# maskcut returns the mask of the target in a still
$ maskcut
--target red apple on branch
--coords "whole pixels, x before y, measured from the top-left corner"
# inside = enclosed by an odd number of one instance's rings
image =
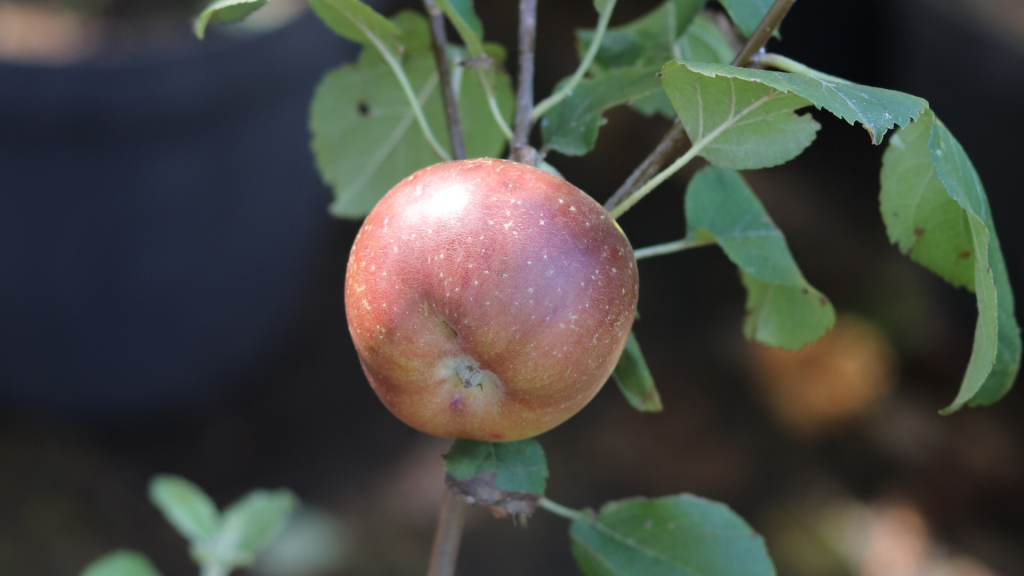
[[[366,219],[354,243],[347,268],[345,299],[349,328],[366,375],[381,400],[400,420],[421,431],[436,436],[508,442],[540,434],[567,420],[589,402],[609,377],[630,333],[638,297],[637,267],[629,241],[608,213],[590,197],[561,178],[530,166],[505,160],[481,159],[440,163],[413,173],[387,193]]]

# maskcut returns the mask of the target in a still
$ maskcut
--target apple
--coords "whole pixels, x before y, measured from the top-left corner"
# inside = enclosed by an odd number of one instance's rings
[[[638,272],[632,249],[621,229],[597,202],[565,180],[532,166],[499,159],[475,159],[436,164],[412,174],[387,193],[368,216],[354,241],[346,271],[345,302],[349,329],[368,380],[380,399],[399,419],[418,430],[435,436],[491,441],[511,441],[535,436],[564,422],[588,403],[610,377],[630,332],[638,299]]]

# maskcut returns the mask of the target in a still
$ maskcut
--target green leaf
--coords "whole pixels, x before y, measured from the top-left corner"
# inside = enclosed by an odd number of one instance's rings
[[[593,65],[597,70],[624,67],[654,65],[661,66],[666,60],[679,56],[675,53],[677,41],[703,7],[705,0],[667,0],[652,11],[629,23],[606,30]],[[594,30],[577,30],[579,55],[581,59],[594,37]]]
[[[719,64],[697,63],[686,63],[676,66],[707,77],[739,80],[743,82],[754,82],[772,90],[764,92],[768,94],[774,92],[794,95],[805,102],[794,107],[798,108],[811,104],[820,109],[824,109],[845,120],[852,125],[856,122],[862,124],[870,135],[874,144],[880,144],[886,132],[896,125],[905,126],[918,117],[928,106],[927,101],[912,95],[885,89],[859,85],[836,78],[815,77],[799,74],[742,68]]]
[[[976,294],[979,312],[972,354],[957,397],[942,413],[949,414],[966,405],[974,406],[994,403],[1011,388],[1019,370],[1022,344],[1014,312],[1013,295],[987,198],[978,175],[962,147],[945,126],[929,111],[916,122],[894,135],[883,158],[881,204],[889,238],[913,259],[954,284],[972,289]]]
[[[212,0],[197,17],[193,26],[194,33],[200,39],[204,39],[207,24],[240,21],[257,9],[265,5],[267,0]]]
[[[678,41],[676,53],[682,60],[728,64],[734,59],[735,53],[727,38],[715,23],[706,15],[700,14],[693,21]],[[677,115],[665,91],[658,90],[648,95],[637,99],[631,107],[647,117],[656,113],[673,120]],[[665,61],[672,59],[675,54],[667,53],[664,57]]]
[[[629,499],[606,504],[595,518],[585,516],[572,522],[570,532],[573,554],[581,571],[588,576],[612,576],[630,574],[649,576],[774,576],[775,571],[762,538],[740,517],[723,504],[686,494],[655,499]]]
[[[664,409],[652,375],[646,363],[634,334],[631,331],[624,350],[613,372],[613,376],[620,390],[634,408],[642,412],[660,412]]]
[[[726,168],[749,169],[768,167],[784,163],[801,153],[813,140],[820,126],[808,115],[798,116],[792,112],[809,104],[807,100],[799,96],[782,92],[764,84],[703,73],[707,66],[716,71],[721,65],[668,62],[662,70],[663,85],[693,144],[692,148],[712,164]]]
[[[605,109],[648,94],[661,88],[657,75],[658,68],[623,68],[611,70],[597,78],[583,80],[573,89],[572,93],[544,115],[540,123],[545,146],[567,155],[584,155],[594,147],[600,126],[605,122],[601,115]]]
[[[396,25],[359,0],[310,0],[310,6],[316,15],[334,32],[348,39],[361,44],[372,44],[373,37],[377,39],[385,46],[394,53],[398,52],[397,36],[401,32]]]
[[[261,489],[251,491],[238,501],[229,506],[224,512],[222,521],[214,537],[205,544],[197,547],[196,556],[202,563],[215,563],[223,566],[242,567],[251,565],[257,555],[285,526],[291,514],[299,505],[298,499],[288,489],[266,490]]]
[[[84,568],[80,576],[160,576],[160,573],[146,556],[138,552],[130,550],[118,550],[109,553],[92,562]]]
[[[325,183],[332,187],[335,197],[330,213],[343,218],[363,218],[384,194],[404,177],[437,161],[437,157],[417,127],[412,109],[391,70],[375,51],[364,50],[356,64],[342,66],[328,73],[317,87],[311,106],[310,127],[316,164]],[[401,27],[404,42],[403,67],[422,105],[427,121],[443,146],[448,147],[448,136],[434,58],[429,45],[429,30],[425,17],[411,12],[402,12],[394,18],[396,28]],[[461,80],[455,88],[462,117],[467,154],[469,158],[500,155],[506,139],[491,115],[479,73],[458,75]],[[508,74],[486,71],[494,83],[499,108],[509,120],[515,103]],[[488,45],[484,49],[493,57],[498,58],[503,52]]]
[[[473,0],[435,0],[439,5],[460,35],[473,58],[484,54],[484,49],[482,40],[483,34],[482,24],[473,8]]]
[[[198,486],[186,479],[179,476],[162,474],[154,477],[149,484],[149,499],[163,514],[169,523],[183,536],[190,541],[195,542],[206,538],[213,534],[217,526],[219,516],[216,506],[210,497]]]
[[[548,475],[548,470],[543,450],[536,440],[531,439],[502,443],[495,443],[465,440],[455,440],[452,447],[444,457],[447,473],[457,480],[465,480],[489,472],[496,473],[495,485],[499,490],[529,493],[543,495]]]
[[[740,30],[745,36],[750,37],[774,3],[774,0],[720,0],[720,2],[726,10],[733,21]]]
[[[744,325],[744,336],[768,345],[790,349],[797,349],[817,339],[835,323],[835,311],[828,299],[806,281],[793,258],[782,233],[768,215],[763,206],[740,175],[735,171],[712,167],[707,167],[696,174],[688,186],[685,199],[688,240],[713,239],[739,268],[748,293],[747,306],[748,315]]]

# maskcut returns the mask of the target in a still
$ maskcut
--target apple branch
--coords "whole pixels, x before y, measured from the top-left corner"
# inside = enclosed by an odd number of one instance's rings
[[[611,212],[626,200],[641,190],[650,191],[646,186],[655,176],[659,177],[658,182],[665,180],[684,165],[676,161],[666,170],[669,174],[659,173],[660,168],[671,158],[676,156],[686,136],[685,131],[678,117],[655,149],[634,171],[604,205],[605,209]],[[745,67],[751,64],[755,55],[762,49],[780,24],[796,0],[776,0],[754,32],[737,54],[731,65],[739,67]],[[620,209],[616,211],[620,214],[626,210]]]
[[[455,494],[446,486],[442,502],[437,529],[433,543],[427,576],[454,576],[456,561],[466,514],[467,504],[463,497]]]
[[[444,16],[439,6],[432,0],[424,0],[425,9],[429,17],[434,55],[440,79],[453,157],[457,160],[466,159],[466,154],[460,115],[451,80],[451,71],[446,49],[447,43]]]
[[[532,164],[534,154],[528,143],[530,130],[532,126],[534,65],[535,59],[536,24],[537,0],[519,0],[519,67],[514,135],[511,144],[511,156],[513,160]]]

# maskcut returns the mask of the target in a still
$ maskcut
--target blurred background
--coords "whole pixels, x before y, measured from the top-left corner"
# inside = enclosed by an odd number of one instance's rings
[[[441,455],[449,442],[418,434],[389,415],[365,382],[346,328],[342,291],[346,256],[359,224],[328,218],[329,193],[314,171],[306,125],[311,92],[322,73],[356,56],[357,47],[330,34],[298,0],[275,0],[241,25],[214,27],[202,44],[190,35],[190,20],[204,2],[193,0],[0,0],[0,575],[71,575],[113,547],[142,549],[167,576],[194,574],[185,543],[146,501],[146,482],[154,472],[180,473],[205,487],[222,506],[254,487],[289,486],[305,501],[305,511],[254,571],[262,575],[423,573],[443,487]],[[549,497],[572,507],[597,506],[611,498],[691,492],[727,502],[764,534],[782,576],[1010,576],[1024,574],[1024,391],[1015,390],[994,407],[936,415],[953,399],[969,356],[976,313],[973,295],[949,287],[890,246],[877,211],[881,147],[872,147],[864,131],[813,110],[823,128],[812,147],[789,165],[746,175],[782,229],[808,280],[832,298],[840,314],[836,328],[819,343],[793,355],[752,345],[741,337],[744,294],[735,269],[717,249],[695,250],[642,262],[639,336],[665,403],[661,415],[635,413],[611,385],[574,419],[539,438],[550,459]],[[1024,302],[1024,234],[1019,176],[1024,124],[1024,5],[1017,0],[861,0],[797,3],[770,49],[832,74],[925,97],[969,152],[987,188],[1018,302]],[[573,574],[565,520],[539,512],[524,529],[473,510],[460,555],[461,574]],[[547,158],[571,181],[603,202],[659,140],[669,122],[616,108],[590,156]],[[595,24],[591,1],[540,2],[537,87],[540,96],[577,66],[571,29]],[[637,248],[683,236],[682,189],[697,165],[672,180],[621,219]],[[516,3],[496,0],[476,3],[489,39],[515,46]],[[613,26],[654,7],[653,0],[619,2]],[[417,3],[375,2],[386,15]]]

